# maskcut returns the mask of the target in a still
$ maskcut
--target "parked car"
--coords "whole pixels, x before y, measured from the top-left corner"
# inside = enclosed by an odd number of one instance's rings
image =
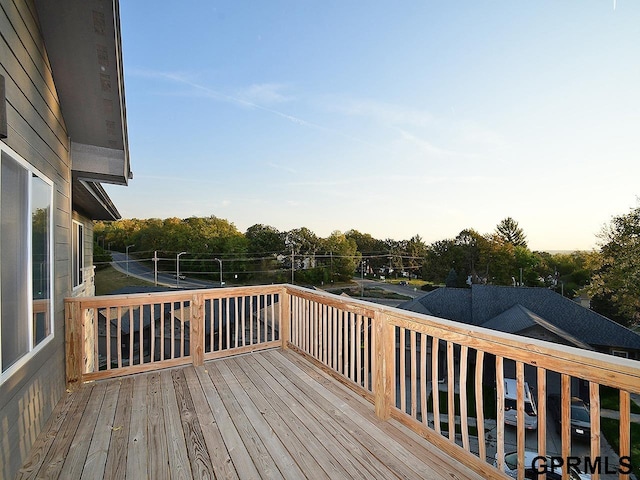
[[[504,378],[504,418],[505,424],[517,426],[517,384],[516,379]],[[531,430],[537,429],[537,411],[535,402],[530,390],[528,383],[524,381],[524,427]]]
[[[570,401],[570,414],[571,436],[579,438],[589,439],[591,430],[589,409],[583,400],[577,397],[572,397]],[[562,417],[561,408],[561,395],[552,394],[548,396],[547,400],[548,406],[548,410],[556,423],[556,432],[561,433],[561,421]]]
[[[539,479],[542,464],[539,460],[536,462],[533,461],[539,456],[537,452],[525,450],[524,463],[524,475],[526,479]],[[507,475],[513,478],[517,478],[518,468],[517,462],[518,458],[517,451],[505,453],[504,462],[505,460],[504,470]],[[545,465],[549,465],[546,475],[547,480],[562,480],[562,471],[560,467],[556,467],[552,470],[552,459],[547,455]],[[580,472],[576,467],[572,466],[569,469],[569,480],[588,480],[592,477],[588,474]],[[497,457],[497,452],[494,461],[494,467],[498,466]]]

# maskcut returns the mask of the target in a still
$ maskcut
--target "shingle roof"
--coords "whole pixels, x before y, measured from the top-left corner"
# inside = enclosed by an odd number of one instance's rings
[[[539,325],[577,347],[590,350],[592,349],[589,345],[581,341],[577,338],[554,325],[528,309],[518,304],[505,311],[481,325],[482,327],[500,331],[507,333],[518,333],[534,326]]]
[[[475,324],[480,325],[517,304],[521,305],[583,342],[593,346],[620,347],[640,350],[640,335],[605,317],[570,300],[551,290],[543,288],[511,287],[476,285],[472,286],[472,317]]]
[[[422,297],[399,305],[402,308],[468,324],[481,325],[519,305],[536,315],[544,322],[578,341],[592,346],[617,347],[640,350],[640,335],[603,316],[572,301],[551,290],[543,288],[511,287],[484,285],[473,285],[471,289],[464,289],[443,287],[428,293]],[[523,316],[513,317],[514,329],[518,322],[527,321]]]
[[[472,293],[470,289],[448,288],[439,288],[428,293],[424,296],[401,304],[397,307],[420,313],[427,314],[451,320],[467,323],[472,323],[471,297]]]

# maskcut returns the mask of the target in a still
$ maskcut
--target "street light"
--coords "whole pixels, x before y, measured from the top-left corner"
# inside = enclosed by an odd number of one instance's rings
[[[179,266],[179,262],[180,256],[187,253],[188,252],[182,252],[178,254],[177,253],[176,268],[176,287],[179,287],[180,273]]]
[[[129,275],[129,248],[136,246],[133,244],[131,245],[126,246],[126,273],[128,277]]]
[[[220,287],[224,286],[223,285],[223,264],[221,259],[216,258],[213,260],[219,262],[220,266]]]

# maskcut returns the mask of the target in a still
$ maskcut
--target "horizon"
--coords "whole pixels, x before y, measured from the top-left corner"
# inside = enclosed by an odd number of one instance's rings
[[[120,2],[130,159],[134,176],[128,188],[105,187],[124,218],[215,216],[228,219],[242,232],[258,222],[285,231],[305,226],[321,237],[351,228],[378,238],[408,239],[417,234],[427,243],[453,237],[468,227],[487,234],[505,217],[513,217],[525,233],[532,251],[597,249],[597,235],[613,216],[627,213],[638,201],[640,106],[640,46],[637,41],[640,4],[632,2],[538,2],[534,4],[409,2],[391,7],[379,2],[364,7],[340,2],[304,3],[278,1],[246,8],[233,2],[189,1],[177,8],[168,2]]]
[[[597,250],[595,247],[589,250],[573,249],[547,249],[543,250],[530,247],[527,241],[527,248],[533,252],[544,252],[552,255],[561,254],[569,254],[577,252],[588,252]],[[395,241],[408,241],[414,236],[403,238],[387,236],[388,237],[377,237],[369,232],[359,231],[362,235],[370,234],[374,240],[384,241],[388,239]],[[177,218],[183,221],[195,216],[182,218],[176,217],[157,218],[159,217],[141,218],[122,218],[121,220],[139,221],[152,220],[159,220],[163,221],[172,218]],[[228,222],[231,226],[235,227],[238,232],[244,236],[251,225],[244,229],[239,228],[234,222],[229,219],[215,216],[218,219]],[[337,230],[332,230],[328,235],[321,235],[311,229],[308,229],[320,239],[326,239]],[[385,256],[389,255],[385,253],[360,252],[372,257]],[[455,238],[440,238],[433,241],[426,241],[424,238],[420,237],[424,244],[428,246],[434,242],[440,240],[445,240]],[[275,228],[282,234],[290,230],[282,230],[272,225],[262,224],[263,225]],[[194,255],[212,252],[206,252],[190,251],[186,253]],[[483,236],[486,236],[496,232],[478,232]],[[343,234],[356,229],[348,229],[339,232]],[[203,216],[198,218],[208,218],[211,216]],[[302,228],[306,226],[302,225],[294,228]],[[135,247],[132,251],[139,252]],[[324,256],[318,253],[318,257]],[[334,255],[336,259],[340,255]],[[219,252],[223,256],[225,253]],[[104,223],[113,223],[111,221]],[[144,250],[150,252],[153,250]],[[526,231],[525,236],[526,241]]]

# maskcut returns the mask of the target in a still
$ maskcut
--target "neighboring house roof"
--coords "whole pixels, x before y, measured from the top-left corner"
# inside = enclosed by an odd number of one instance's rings
[[[472,311],[471,306],[472,291],[468,289],[450,288],[439,288],[428,293],[424,296],[401,304],[397,307],[407,310],[413,311],[417,313],[422,313],[469,324],[473,323],[471,315]]]
[[[581,341],[577,338],[561,329],[523,306],[518,304],[506,311],[489,320],[481,325],[482,327],[500,331],[507,333],[520,333],[538,325],[558,336],[574,346],[585,349],[592,350],[591,346]]]
[[[640,350],[640,335],[605,317],[551,290],[543,288],[515,287],[484,285],[473,285],[471,289],[449,288],[445,287],[432,291],[420,298],[398,305],[402,308],[421,313],[427,312],[435,316],[473,325],[483,326],[518,305],[537,316],[526,319],[523,312],[511,311],[509,318],[513,325],[507,328],[511,329],[532,320],[551,331],[551,327],[562,336],[594,347],[621,348]]]

